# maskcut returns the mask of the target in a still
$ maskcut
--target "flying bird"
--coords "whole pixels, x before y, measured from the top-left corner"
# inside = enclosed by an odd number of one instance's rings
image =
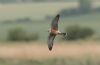
[[[49,32],[48,40],[47,44],[48,42],[48,47],[51,52],[53,46],[53,42],[56,36],[57,35],[61,35],[66,36],[66,33],[63,33],[58,30],[58,26],[60,15],[59,14],[57,15],[56,16],[52,22],[51,25],[51,27],[48,32]]]

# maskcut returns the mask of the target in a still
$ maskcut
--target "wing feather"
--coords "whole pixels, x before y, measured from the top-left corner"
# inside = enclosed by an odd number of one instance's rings
[[[50,33],[48,37],[48,47],[51,52],[53,46],[53,42],[55,38],[55,36],[57,35],[53,34]]]
[[[58,23],[60,15],[58,14],[54,19],[52,22],[51,27],[53,29],[58,30]]]

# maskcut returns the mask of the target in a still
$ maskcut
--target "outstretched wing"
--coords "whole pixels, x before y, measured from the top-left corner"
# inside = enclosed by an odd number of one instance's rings
[[[54,39],[56,35],[55,34],[51,34],[51,32],[48,37],[48,47],[51,52],[53,45],[53,43]]]
[[[58,14],[54,19],[52,22],[51,27],[51,29],[58,30],[58,23],[60,15]]]

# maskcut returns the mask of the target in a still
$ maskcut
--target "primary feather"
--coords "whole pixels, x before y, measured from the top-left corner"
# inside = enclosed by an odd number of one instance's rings
[[[53,46],[53,42],[55,38],[56,35],[51,33],[50,35],[49,33],[48,42],[48,47],[51,52]]]
[[[58,23],[60,15],[58,14],[54,19],[52,22],[51,27],[53,29],[58,30]]]

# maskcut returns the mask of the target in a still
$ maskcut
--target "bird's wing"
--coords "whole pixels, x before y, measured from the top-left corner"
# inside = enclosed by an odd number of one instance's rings
[[[51,32],[48,37],[48,46],[49,50],[52,50],[53,44],[54,39],[56,35],[55,34],[51,34]]]
[[[60,15],[58,14],[54,19],[51,24],[51,29],[58,30],[58,23]]]

